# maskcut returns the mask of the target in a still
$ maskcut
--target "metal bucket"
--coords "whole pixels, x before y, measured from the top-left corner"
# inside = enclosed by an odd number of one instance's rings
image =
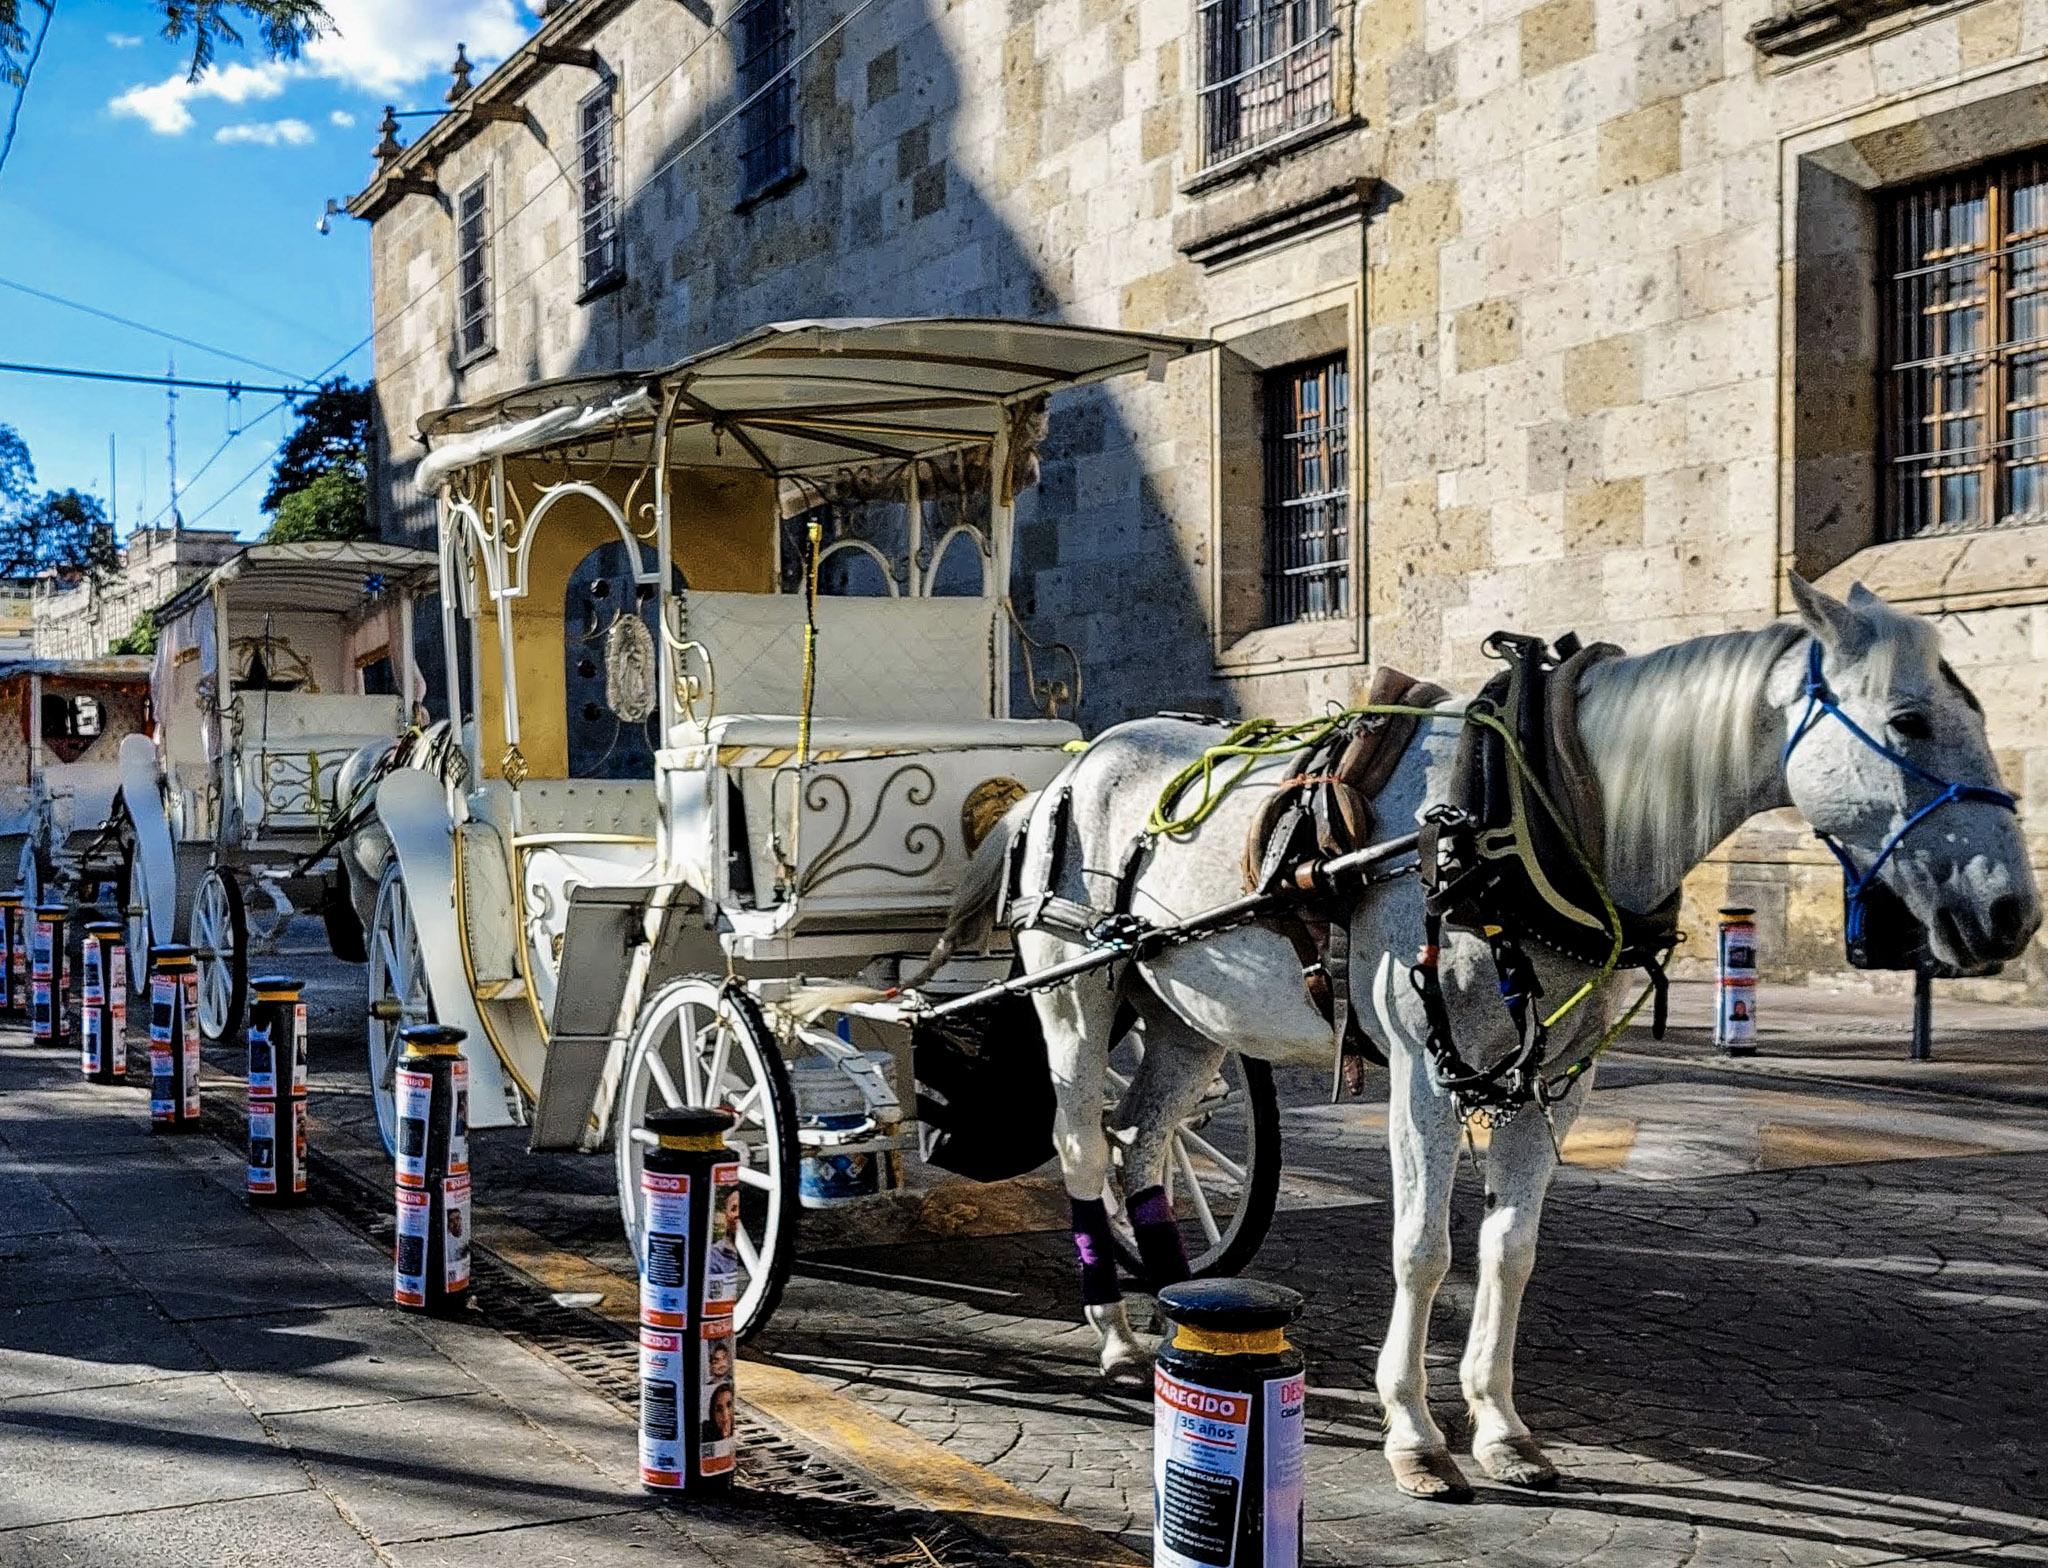
[[[798,1114],[798,1139],[803,1151],[800,1164],[799,1195],[803,1208],[829,1208],[877,1196],[896,1185],[893,1154],[845,1147],[881,1135],[894,1135],[896,1126],[879,1126],[871,1117],[858,1085],[831,1060],[811,1055],[792,1064],[790,1073]],[[895,1081],[894,1060],[885,1052],[863,1053],[877,1065],[893,1089]]]

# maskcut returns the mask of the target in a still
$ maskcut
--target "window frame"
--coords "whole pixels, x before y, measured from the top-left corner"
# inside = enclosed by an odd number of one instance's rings
[[[496,351],[490,220],[490,178],[487,172],[462,187],[455,198],[456,286],[453,334],[454,359],[458,367],[473,363]],[[468,303],[472,294],[476,295],[476,309],[471,313]],[[473,243],[468,233],[473,221],[477,230]],[[472,327],[477,328],[475,343],[468,342]],[[475,263],[475,278],[469,276],[472,259]]]
[[[736,205],[742,209],[792,186],[801,176],[796,65],[797,16],[794,0],[739,0],[728,25],[734,42],[736,87],[740,103],[739,197]]]
[[[617,83],[609,77],[581,99],[576,107],[580,302],[617,286],[625,277],[619,181],[620,153],[618,138]],[[593,139],[600,131],[603,136],[601,189],[593,202]],[[592,112],[601,108],[603,117],[593,122]],[[599,238],[593,243],[593,227],[598,230]],[[603,263],[593,268],[594,255]]]
[[[1265,592],[1260,630],[1347,620],[1355,613],[1354,576],[1356,498],[1353,492],[1350,440],[1353,365],[1346,349],[1261,370],[1259,381],[1261,436],[1261,555]],[[1285,559],[1313,554],[1320,559]]]
[[[1988,532],[2048,522],[2048,149],[2033,149],[1882,191],[1877,302],[1880,330],[1877,434],[1879,541],[1887,542]],[[1948,232],[1955,215],[1972,202],[1977,209],[1968,240],[1956,240]],[[1953,323],[1967,312],[1974,316],[1973,344],[1957,349]],[[1970,402],[1950,401],[1958,376],[1975,378]],[[1948,445],[1949,427],[1975,425],[1976,441]],[[1951,512],[1950,485],[1967,486],[1968,507]],[[2015,328],[2015,304],[2027,309],[2033,323],[2024,335]],[[2017,505],[2016,479],[2025,474],[2031,504]],[[1943,280],[1961,274],[1960,286]],[[2031,390],[2014,395],[2023,380]]]
[[[1337,121],[1338,27],[1332,0],[1198,0],[1197,168],[1200,173],[1226,168]],[[1267,123],[1245,126],[1276,101],[1281,111]],[[1282,23],[1283,39],[1271,37],[1275,22]],[[1265,80],[1277,76],[1278,92]]]

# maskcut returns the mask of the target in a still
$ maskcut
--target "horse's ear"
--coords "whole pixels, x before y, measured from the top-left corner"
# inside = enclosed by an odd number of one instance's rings
[[[1863,612],[1882,611],[1889,608],[1883,599],[1859,580],[1852,584],[1846,596],[1846,603],[1850,608]]]
[[[1870,640],[1870,622],[1854,603],[1856,595],[1853,589],[1849,605],[1836,600],[1807,581],[1796,572],[1788,570],[1787,581],[1801,619],[1808,631],[1826,646],[1844,653],[1857,652]],[[1865,596],[1876,598],[1863,589]]]

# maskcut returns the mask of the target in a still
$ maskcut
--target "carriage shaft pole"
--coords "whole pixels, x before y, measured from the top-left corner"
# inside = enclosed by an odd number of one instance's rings
[[[1145,928],[1032,974],[1017,976],[922,1011],[921,1018],[939,1018],[976,1008],[999,998],[1037,991],[1125,959],[1148,957],[1163,948],[1235,926],[1295,901],[1285,894],[1262,892],[1245,896],[1169,925]],[[1415,850],[1420,835],[1411,833],[1329,859],[1318,868],[1315,880],[1321,885]]]

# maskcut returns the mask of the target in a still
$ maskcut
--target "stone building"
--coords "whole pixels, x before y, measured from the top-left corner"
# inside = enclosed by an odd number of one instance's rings
[[[134,530],[122,544],[119,570],[105,577],[47,575],[35,583],[33,606],[34,653],[43,658],[91,658],[105,655],[155,607],[238,552],[246,544],[232,530],[145,528]]]
[[[2048,500],[2039,488],[2048,265],[2048,0],[1718,0],[738,0],[720,13],[670,0],[567,0],[517,54],[472,85],[463,66],[448,113],[403,149],[390,134],[353,213],[372,222],[381,496],[391,530],[426,530],[431,510],[409,485],[416,418],[432,407],[578,369],[665,362],[776,318],[995,312],[1214,337],[1221,352],[1175,367],[1166,385],[1069,397],[1055,410],[1041,484],[1022,511],[1013,598],[1032,634],[1079,650],[1089,727],[1159,707],[1289,715],[1353,693],[1369,661],[1470,679],[1490,630],[1578,631],[1638,647],[1781,614],[1788,564],[1839,589],[1859,576],[1909,608],[1946,615],[1952,659],[1984,698],[2010,782],[2034,799],[2027,821],[2048,853]],[[1797,825],[1761,825],[1724,847],[1693,892],[1759,905],[1764,949],[1782,969],[1840,966],[1834,867]]]

